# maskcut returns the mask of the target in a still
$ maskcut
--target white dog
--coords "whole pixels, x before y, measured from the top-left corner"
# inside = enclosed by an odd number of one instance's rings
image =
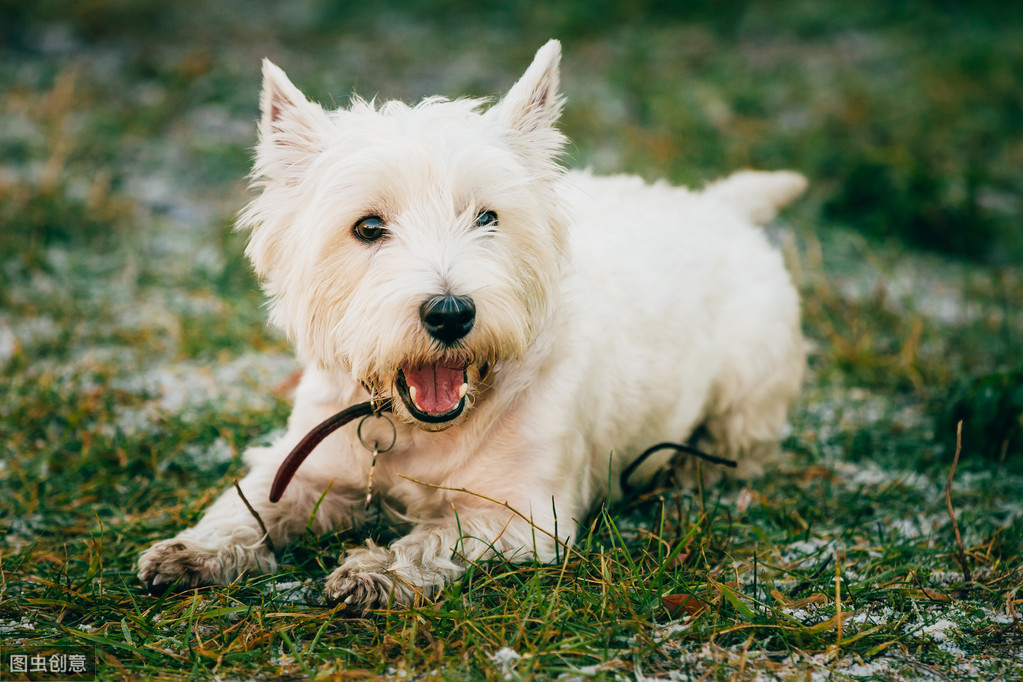
[[[628,176],[601,177],[563,170],[557,160],[566,140],[555,126],[564,101],[558,91],[559,42],[551,40],[505,97],[487,110],[482,100],[429,98],[414,106],[354,100],[349,108],[328,112],[307,100],[278,67],[265,60],[255,184],[261,191],[243,213],[239,225],[252,233],[247,252],[271,299],[271,320],[287,332],[305,366],[286,434],[272,447],[247,451],[250,472],[240,483],[254,515],[233,488],[219,497],[196,526],[151,547],[139,557],[139,576],[147,585],[227,583],[246,572],[275,570],[273,551],[303,532],[358,527],[377,509],[409,532],[385,548],[374,544],[348,552],[326,582],[327,597],[359,611],[430,595],[463,573],[466,562],[499,553],[514,560],[555,559],[555,527],[566,543],[597,500],[622,495],[617,477],[645,448],[661,441],[683,442],[702,424],[718,454],[740,458],[739,475],[754,475],[773,450],[801,382],[805,360],[797,294],[777,253],[756,225],[804,191],[805,179],[794,172],[740,172],[697,193]],[[311,455],[277,504],[267,499],[272,479],[289,450],[318,422],[371,396],[392,402],[394,430],[385,418],[369,418],[359,438],[354,425],[331,434]],[[641,463],[630,482],[649,480],[670,458],[666,453]],[[375,459],[365,445],[392,441],[393,447]],[[366,511],[365,501],[371,477],[376,502]]]

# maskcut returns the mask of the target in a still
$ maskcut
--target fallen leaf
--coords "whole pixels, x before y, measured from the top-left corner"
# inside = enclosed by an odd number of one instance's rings
[[[933,589],[910,589],[905,592],[906,596],[917,599],[924,599],[939,602],[947,602],[952,600],[948,595]]]
[[[690,617],[694,617],[706,610],[707,606],[701,601],[692,595],[682,594],[675,594],[662,597],[662,604],[672,618],[678,617],[684,613]]]
[[[823,593],[814,593],[805,598],[799,599],[790,599],[777,590],[772,589],[770,592],[771,596],[783,607],[788,608],[803,608],[808,605],[823,604],[828,603],[828,596]]]

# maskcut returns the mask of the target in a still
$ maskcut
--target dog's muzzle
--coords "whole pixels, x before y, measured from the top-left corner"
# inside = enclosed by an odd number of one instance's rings
[[[469,390],[469,360],[467,354],[456,349],[460,341],[470,333],[475,323],[476,309],[473,301],[470,297],[445,294],[427,299],[420,307],[420,321],[431,337],[450,350],[429,361],[407,362],[400,367],[394,384],[398,396],[412,418],[423,424],[435,425],[438,429],[458,418],[466,408],[466,396]]]

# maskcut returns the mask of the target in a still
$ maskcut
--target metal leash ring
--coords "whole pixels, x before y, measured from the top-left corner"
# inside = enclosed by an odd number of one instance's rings
[[[366,449],[377,454],[382,454],[387,452],[392,449],[396,441],[396,428],[392,420],[382,413],[378,415],[366,415],[359,421],[357,429],[357,435],[360,442]],[[391,428],[392,436],[391,442],[384,447],[380,447],[376,440],[372,445],[367,443],[362,432],[364,424],[371,416],[386,421]]]

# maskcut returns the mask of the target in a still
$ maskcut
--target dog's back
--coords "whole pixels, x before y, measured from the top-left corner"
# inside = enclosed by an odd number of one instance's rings
[[[648,184],[633,176],[595,176],[587,172],[568,173],[563,195],[572,221],[569,271],[566,277],[566,303],[572,328],[556,332],[577,336],[576,369],[586,387],[577,394],[590,397],[577,407],[595,414],[591,444],[595,477],[607,478],[607,454],[614,449],[622,465],[655,441],[685,441],[699,424],[706,424],[718,452],[740,458],[740,475],[758,474],[763,460],[774,451],[789,408],[798,393],[805,362],[797,295],[780,256],[754,222],[765,220],[804,189],[807,181],[798,173],[742,171],[699,192],[660,183]],[[671,455],[650,458],[635,474],[634,481],[653,475]]]

